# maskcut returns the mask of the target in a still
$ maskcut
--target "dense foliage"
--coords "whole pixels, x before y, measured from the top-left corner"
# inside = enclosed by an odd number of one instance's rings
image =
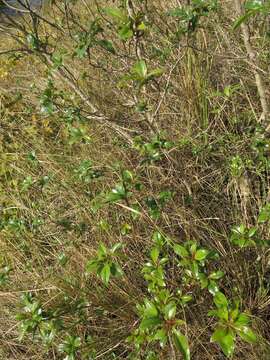
[[[1,111],[0,126],[0,305],[1,309],[0,354],[4,360],[25,359],[143,359],[147,360],[164,359],[204,360],[227,359],[268,360],[270,352],[270,289],[269,224],[270,220],[269,155],[270,138],[269,89],[270,1],[243,1],[193,0],[189,1],[133,0],[102,1],[96,0],[51,0],[41,13],[24,4],[24,16],[6,19],[0,26],[2,39],[0,63]]]

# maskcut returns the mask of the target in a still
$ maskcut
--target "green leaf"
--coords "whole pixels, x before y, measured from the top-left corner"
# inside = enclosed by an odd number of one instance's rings
[[[149,80],[160,77],[164,72],[164,70],[162,69],[155,69],[151,71],[150,72],[147,76],[147,80]]]
[[[132,39],[133,33],[130,22],[128,22],[125,24],[119,29],[118,34],[121,40],[125,41],[130,39],[131,37]]]
[[[120,22],[124,22],[126,19],[127,18],[125,12],[124,14],[123,10],[115,7],[106,7],[108,8],[104,8],[103,11],[106,15],[113,17],[116,21]]]
[[[152,259],[154,263],[156,263],[158,259],[160,251],[158,251],[160,250],[156,247],[152,249],[150,254],[151,258]]]
[[[193,274],[193,276],[197,279],[199,279],[199,266],[197,262],[195,261],[194,260],[191,264],[191,270]]]
[[[147,299],[146,298],[145,303],[144,316],[147,317],[156,317],[158,315],[158,311],[156,307],[152,302]]]
[[[150,329],[162,323],[159,317],[147,317],[142,320],[140,324],[140,329],[143,330]]]
[[[102,243],[100,243],[99,246],[98,251],[98,255],[99,257],[103,257],[107,255],[107,250],[106,246]]]
[[[81,341],[80,337],[76,337],[73,342],[73,346],[76,348],[79,348],[81,345]]]
[[[189,302],[193,299],[192,295],[182,295],[184,296],[180,296],[182,297],[180,298],[182,303],[185,304]]]
[[[218,326],[215,330],[211,337],[211,342],[218,342],[222,341],[223,338],[227,335],[228,331],[227,327],[223,326]]]
[[[265,4],[263,4],[269,2],[266,0],[267,1],[259,0],[247,0],[244,5],[245,9],[248,10],[254,10],[258,12],[258,11],[262,11],[264,7]]]
[[[223,307],[227,307],[228,305],[228,301],[226,297],[222,292],[218,292],[214,297],[214,301],[215,305],[219,308]]]
[[[244,313],[240,313],[235,322],[234,321],[235,326],[245,326],[249,324],[250,322],[250,316],[249,318],[248,314]]]
[[[258,229],[255,227],[251,227],[248,232],[248,237],[251,238],[255,236],[257,232]]]
[[[227,322],[229,318],[229,312],[227,307],[220,307],[219,309],[218,307],[217,314],[216,312],[218,318],[222,320],[225,320]]]
[[[95,260],[91,260],[87,262],[86,267],[86,272],[96,272],[98,267],[98,262]]]
[[[270,204],[268,204],[262,208],[259,214],[258,218],[258,222],[260,223],[264,223],[270,220]]]
[[[216,280],[218,280],[224,276],[224,272],[222,271],[215,271],[217,272],[213,272],[209,275],[209,279]]]
[[[145,23],[143,22],[141,22],[137,27],[137,29],[142,31],[146,30],[147,27]]]
[[[174,318],[176,314],[176,304],[174,302],[170,302],[165,306],[164,310],[165,318],[168,320],[170,320]]]
[[[208,311],[207,315],[208,313],[208,316],[210,316],[218,317],[218,310],[217,310],[211,309],[213,310]]]
[[[246,22],[253,14],[253,12],[251,11],[246,12],[244,15],[243,15],[236,19],[236,20],[233,25],[233,30],[235,30],[240,27],[242,23]]]
[[[211,280],[210,281],[208,285],[208,290],[214,297],[219,291],[219,289],[215,281]]]
[[[133,178],[134,177],[132,172],[128,170],[124,170],[122,174],[122,177],[125,182],[130,183],[132,182]]]
[[[206,274],[202,273],[199,273],[199,278],[201,286],[201,289],[203,289],[207,287],[209,282],[208,278],[207,278]]]
[[[183,355],[184,360],[190,360],[190,351],[187,338],[179,331],[175,329],[174,328],[173,335],[173,336],[176,347]]]
[[[165,330],[165,329],[161,328],[163,329],[159,329],[154,336],[154,340],[155,340],[159,341],[160,345],[162,348],[166,345],[168,338],[167,339],[167,334]]]
[[[257,337],[256,335],[250,327],[246,326],[242,326],[238,328],[237,329],[237,334],[245,341],[251,343],[255,343],[257,341]]]
[[[97,40],[97,44],[98,44],[103,48],[109,52],[115,54],[116,52],[113,45],[111,41],[104,39],[100,39],[102,40]]]
[[[185,247],[182,246],[178,244],[175,244],[174,247],[174,252],[181,257],[184,258],[189,256],[189,254]]]
[[[239,314],[239,302],[238,300],[230,310],[230,318],[233,322],[234,321],[238,318]]]
[[[112,263],[111,267],[111,271],[112,275],[116,277],[120,277],[123,276],[124,272],[123,274],[123,271],[120,266],[116,263]]]
[[[140,60],[133,66],[132,71],[132,72],[136,73],[140,78],[142,80],[146,78],[147,74],[147,69],[146,62],[144,60]]]
[[[192,255],[195,255],[197,248],[197,243],[195,242],[191,242],[190,251]]]
[[[106,200],[109,202],[115,202],[123,199],[127,197],[128,196],[128,192],[127,194],[126,190],[122,184],[118,184],[108,195],[107,193]]]
[[[165,238],[160,232],[156,231],[153,234],[152,238],[155,243],[160,247],[164,245],[166,239]]]
[[[111,268],[109,263],[106,263],[103,267],[100,273],[100,276],[102,280],[105,285],[108,285],[111,273]]]
[[[213,342],[217,342],[220,346],[224,354],[228,357],[232,356],[233,352],[234,352],[235,342],[235,334],[229,329],[225,327],[219,326],[215,331],[211,338],[212,343]]]
[[[201,261],[205,259],[207,256],[209,252],[207,251],[209,250],[204,249],[201,249],[197,250],[195,254],[195,258],[197,261]]]
[[[39,45],[39,41],[36,36],[35,36],[32,34],[28,34],[26,38],[28,43],[31,48],[36,50],[37,48],[38,50]]]
[[[115,244],[114,244],[112,248],[111,249],[111,253],[115,253],[119,250],[123,248],[123,243],[119,242]]]

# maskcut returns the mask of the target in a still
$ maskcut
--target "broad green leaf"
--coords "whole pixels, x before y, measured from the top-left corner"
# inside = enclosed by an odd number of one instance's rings
[[[73,346],[76,348],[79,348],[81,345],[81,341],[80,337],[76,337],[73,342]]]
[[[253,14],[253,12],[251,11],[247,11],[245,14],[236,19],[236,20],[233,25],[233,30],[236,30],[238,28],[242,25],[242,23],[246,22]]]
[[[259,11],[263,10],[265,3],[269,2],[268,1],[260,0],[247,0],[244,5],[245,9],[248,10],[253,10],[258,12]]]
[[[199,271],[199,266],[197,262],[195,261],[194,260],[191,264],[191,270],[193,274],[193,276],[197,279],[199,279],[200,272]]]
[[[165,241],[165,237],[159,232],[157,231],[156,230],[153,234],[152,238],[155,243],[159,246],[160,246],[160,247],[164,245]]]
[[[132,172],[129,170],[124,170],[122,174],[123,180],[128,183],[129,183],[133,180],[134,176]]]
[[[216,272],[212,272],[209,276],[209,279],[216,280],[218,280],[224,276],[224,272],[222,271],[214,271]]]
[[[26,38],[29,45],[32,49],[38,49],[39,45],[39,41],[36,36],[35,36],[32,34],[28,34]]]
[[[115,244],[114,245],[111,249],[111,252],[114,253],[123,248],[123,243],[119,242]]]
[[[219,291],[219,289],[215,281],[211,280],[210,279],[208,286],[208,290],[214,297]]]
[[[115,202],[121,200],[125,198],[129,195],[126,191],[126,190],[122,184],[118,184],[111,192],[107,194],[106,199],[109,202]]]
[[[218,292],[214,297],[214,302],[215,304],[218,308],[223,307],[227,307],[228,305],[228,301],[226,297],[222,292]]]
[[[227,357],[231,357],[233,354],[235,346],[235,335],[231,332],[229,332],[219,343],[220,347],[221,345],[222,350]]]
[[[152,249],[150,254],[151,258],[152,259],[154,263],[156,263],[158,259],[160,251],[158,251],[160,250],[156,247]]]
[[[256,335],[250,327],[246,326],[242,326],[238,328],[237,329],[237,334],[245,341],[251,343],[255,343],[257,341],[257,337]]]
[[[184,360],[190,360],[190,351],[188,341],[186,337],[179,331],[175,329],[174,328],[173,335],[174,341],[177,349],[182,353]]]
[[[189,256],[189,254],[185,247],[182,246],[178,244],[175,244],[174,247],[174,252],[181,257],[183,257],[184,258]]]
[[[140,324],[140,329],[143,330],[150,329],[162,323],[159,317],[147,317],[142,320]]]
[[[117,277],[121,277],[123,275],[123,271],[120,266],[116,263],[112,263],[111,268],[111,272],[113,276]]]
[[[193,299],[192,295],[182,295],[184,296],[180,296],[182,297],[180,298],[182,303],[185,304],[189,302]]]
[[[244,313],[240,313],[235,322],[233,323],[237,326],[247,326],[250,322],[250,316],[249,318],[248,314]]]
[[[229,319],[229,312],[227,307],[224,306],[217,309],[217,317],[222,320],[225,320],[227,322]]]
[[[145,28],[147,28],[145,23],[143,22],[141,22],[137,27],[137,29],[143,31],[147,29]]]
[[[239,313],[239,307],[238,306],[234,307],[231,311],[230,309],[230,319],[234,321],[236,321],[234,320],[238,317]]]
[[[106,263],[103,267],[100,273],[100,276],[102,280],[105,285],[108,285],[111,273],[111,268],[109,263]]]
[[[207,287],[208,286],[208,282],[209,282],[207,277],[206,274],[202,273],[199,273],[199,278],[201,286],[201,289],[203,289]]]
[[[193,255],[196,253],[197,249],[197,243],[192,241],[192,243],[190,247],[190,251],[192,254]]]
[[[197,250],[195,254],[195,258],[197,261],[201,261],[205,259],[207,256],[209,252],[207,251],[209,250],[204,249],[201,249]]]
[[[98,255],[99,257],[103,257],[107,255],[107,250],[106,246],[102,243],[100,243],[99,246],[98,251]]]
[[[258,222],[260,223],[264,223],[270,220],[270,204],[268,204],[262,208],[259,214],[258,218]]]
[[[225,326],[217,326],[214,332],[211,337],[211,342],[218,342],[222,341],[223,338],[227,335],[228,331],[227,327]]]
[[[131,37],[132,39],[133,33],[130,22],[128,22],[125,24],[119,29],[118,34],[121,40],[125,41],[130,39]]]
[[[100,39],[102,40],[98,40],[97,43],[103,48],[109,52],[115,54],[116,52],[113,45],[111,41],[104,39]]]
[[[235,334],[229,329],[225,327],[219,326],[215,331],[211,338],[212,343],[213,342],[217,342],[220,346],[224,354],[228,357],[232,356],[233,352],[234,352],[235,342]]]
[[[252,238],[256,233],[258,229],[255,227],[251,227],[248,232],[249,239],[250,238]]]
[[[157,69],[150,71],[148,75],[147,76],[147,80],[149,80],[160,77],[164,72],[164,70],[162,69]]]
[[[227,86],[225,87],[223,93],[224,91],[225,96],[230,97],[231,95],[231,86]]]
[[[174,318],[176,314],[176,304],[174,302],[170,302],[165,306],[164,310],[165,318],[168,320],[170,320]]]
[[[140,60],[133,66],[132,71],[132,72],[136,73],[142,80],[146,78],[147,74],[147,69],[146,62],[144,60]]]
[[[160,344],[160,345],[162,348],[166,345],[168,338],[167,339],[167,334],[165,330],[165,329],[161,328],[163,329],[159,329],[154,336],[154,340],[158,340]]]
[[[155,305],[156,304],[154,304],[147,299],[145,301],[145,305],[144,316],[147,317],[156,317],[158,315],[158,311]]]

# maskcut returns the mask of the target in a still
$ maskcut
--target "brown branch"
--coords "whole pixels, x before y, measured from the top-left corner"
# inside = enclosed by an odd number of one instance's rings
[[[241,30],[246,50],[248,56],[253,69],[254,76],[261,104],[262,112],[260,119],[266,126],[267,131],[270,131],[269,116],[269,109],[266,96],[265,86],[261,76],[257,69],[259,68],[258,63],[257,55],[252,46],[250,40],[250,34],[249,29],[246,23],[242,22],[241,26]],[[239,16],[243,15],[242,11],[242,7],[241,0],[234,0],[235,6],[236,11]]]

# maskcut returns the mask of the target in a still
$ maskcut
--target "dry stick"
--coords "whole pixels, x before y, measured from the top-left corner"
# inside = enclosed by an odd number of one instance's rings
[[[242,33],[247,54],[249,58],[252,65],[256,84],[258,92],[260,99],[262,109],[262,113],[260,119],[260,120],[266,124],[266,130],[270,132],[270,126],[268,117],[269,115],[269,110],[266,97],[266,93],[264,84],[260,74],[257,69],[259,68],[257,64],[257,58],[256,54],[251,45],[250,40],[250,36],[249,29],[245,22],[242,22],[241,29]],[[240,16],[242,15],[242,11],[241,0],[234,0],[236,12]]]

